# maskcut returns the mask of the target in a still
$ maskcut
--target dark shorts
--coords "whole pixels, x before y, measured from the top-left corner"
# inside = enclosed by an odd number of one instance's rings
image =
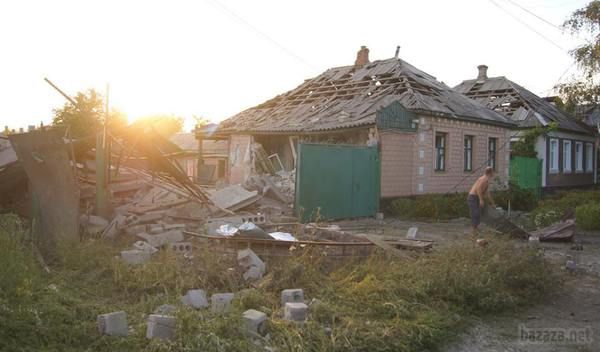
[[[479,197],[476,195],[469,194],[467,200],[468,206],[470,211],[471,223],[473,226],[477,226],[480,224],[481,216],[481,209],[479,203]]]

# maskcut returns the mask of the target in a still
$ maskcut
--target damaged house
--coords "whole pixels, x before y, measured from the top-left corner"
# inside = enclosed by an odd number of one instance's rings
[[[487,77],[487,71],[488,67],[480,64],[478,78],[464,81],[453,89],[466,95],[476,101],[502,114],[517,124],[519,130],[524,131],[537,127],[548,126],[552,123],[556,124],[557,129],[537,138],[535,148],[538,159],[542,159],[541,186],[547,189],[566,186],[570,187],[596,184],[596,164],[597,136],[593,129],[578,121],[557,108],[554,104],[540,97],[505,77]],[[514,140],[519,138],[517,133]]]
[[[367,178],[375,179],[376,186],[369,188],[369,199],[389,198],[424,194],[466,191],[482,172],[483,167],[489,165],[496,169],[501,184],[507,182],[509,155],[506,146],[513,123],[502,115],[456,92],[430,75],[420,70],[398,57],[370,62],[368,49],[362,46],[353,65],[328,69],[317,77],[307,80],[296,88],[240,113],[222,122],[217,133],[229,139],[229,160],[227,174],[229,183],[241,183],[257,170],[251,155],[256,145],[262,146],[265,157],[281,159],[274,164],[288,172],[296,170],[296,198],[305,193],[317,193],[319,199],[345,196],[345,200],[331,201],[331,207],[360,202],[364,199],[346,195],[365,190],[357,181]],[[374,149],[377,160],[375,164],[361,163],[355,158],[346,159],[340,146]],[[323,146],[315,156],[328,159],[317,163],[302,159],[302,148],[307,145]],[[362,212],[349,211],[342,215],[369,215],[377,209],[370,208]],[[304,190],[297,189],[312,172],[314,182],[305,186]],[[347,190],[341,188],[345,178],[349,178]],[[338,149],[326,150],[322,148],[339,145]],[[327,180],[333,172],[333,180]],[[316,190],[306,188],[322,187]]]
[[[196,181],[202,184],[213,184],[219,180],[224,179],[228,152],[227,141],[223,140],[202,140],[203,145],[200,150],[199,143],[194,133],[176,133],[168,139],[182,150],[174,157],[182,169],[191,180]],[[198,172],[198,155],[201,151],[203,164],[201,173]]]

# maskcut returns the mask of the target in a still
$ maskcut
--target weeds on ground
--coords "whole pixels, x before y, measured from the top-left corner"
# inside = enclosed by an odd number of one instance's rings
[[[600,190],[587,190],[585,191],[569,191],[559,192],[555,195],[547,198],[539,202],[539,206],[531,213],[531,216],[534,221],[535,225],[539,228],[545,227],[557,222],[568,212],[574,212],[578,206],[590,204],[600,204]],[[579,221],[576,221],[579,225]]]
[[[253,288],[245,284],[235,266],[234,259],[220,256],[210,251],[197,251],[191,260],[168,252],[161,253],[146,265],[129,267],[114,258],[119,249],[100,241],[87,241],[71,248],[62,248],[62,261],[52,267],[52,274],[42,273],[28,246],[27,232],[14,217],[3,217],[0,224],[0,350],[17,351],[251,351],[265,350],[243,334],[240,317],[243,311],[252,307],[269,314],[269,338],[259,344],[273,347],[280,351],[409,351],[434,349],[453,335],[472,317],[509,310],[537,299],[558,281],[552,268],[536,250],[515,247],[513,242],[497,239],[484,248],[471,244],[459,245],[431,253],[411,262],[387,258],[379,253],[363,260],[336,262],[307,251],[293,258],[267,261],[268,275]],[[236,296],[231,312],[225,316],[189,309],[179,304],[179,298],[189,288],[204,288],[208,293],[235,292]],[[145,340],[146,316],[161,304],[177,305],[177,336],[172,342]],[[280,291],[286,288],[303,288],[307,299],[312,300],[308,321],[302,326],[283,321],[280,303]],[[100,336],[96,329],[96,315],[123,309],[128,315],[130,335],[124,338]]]

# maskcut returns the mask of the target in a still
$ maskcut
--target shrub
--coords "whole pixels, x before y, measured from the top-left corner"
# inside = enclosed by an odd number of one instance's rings
[[[600,191],[596,190],[588,190],[584,191],[566,191],[560,192],[539,202],[538,207],[532,211],[531,215],[534,222],[538,228],[550,225],[558,221],[568,212],[575,211],[576,207],[587,204],[600,202]]]
[[[494,199],[497,205],[507,210],[509,201],[512,210],[529,211],[535,209],[538,204],[538,198],[535,191],[519,187],[518,185],[511,182],[508,189],[493,192]]]
[[[592,203],[584,205],[578,206],[576,209],[576,221],[577,225],[583,229],[590,230],[596,230],[600,229],[600,203]]]

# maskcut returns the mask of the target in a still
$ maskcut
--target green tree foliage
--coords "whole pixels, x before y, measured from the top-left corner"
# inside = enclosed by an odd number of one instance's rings
[[[136,120],[132,125],[133,129],[140,128],[146,128],[151,127],[157,132],[163,136],[167,138],[176,133],[181,131],[183,127],[184,121],[183,117],[167,114],[156,114],[143,117]]]
[[[531,129],[527,130],[520,135],[520,139],[512,146],[511,151],[512,156],[519,156],[533,158],[537,158],[537,153],[535,149],[535,145],[538,137],[544,135],[553,130],[557,129],[557,125],[554,121],[547,126],[543,127],[538,127]]]
[[[578,66],[583,71],[583,76],[576,80],[571,82],[558,85],[557,87],[565,102],[565,108],[571,112],[578,104],[587,103],[600,103],[600,86],[598,83],[598,73],[600,73],[600,0],[595,0],[590,2],[587,6],[573,12],[570,18],[563,24],[563,28],[575,34],[586,35],[586,43],[570,51],[570,53]]]
[[[62,108],[53,109],[53,125],[58,126],[70,126],[71,130],[71,135],[75,138],[79,138],[92,136],[101,127],[105,117],[105,106],[103,96],[93,89],[90,89],[84,92],[78,92],[74,99],[76,103],[75,105],[70,102],[65,103]],[[118,130],[127,125],[127,118],[123,113],[116,110],[110,112],[108,127],[114,130]]]

